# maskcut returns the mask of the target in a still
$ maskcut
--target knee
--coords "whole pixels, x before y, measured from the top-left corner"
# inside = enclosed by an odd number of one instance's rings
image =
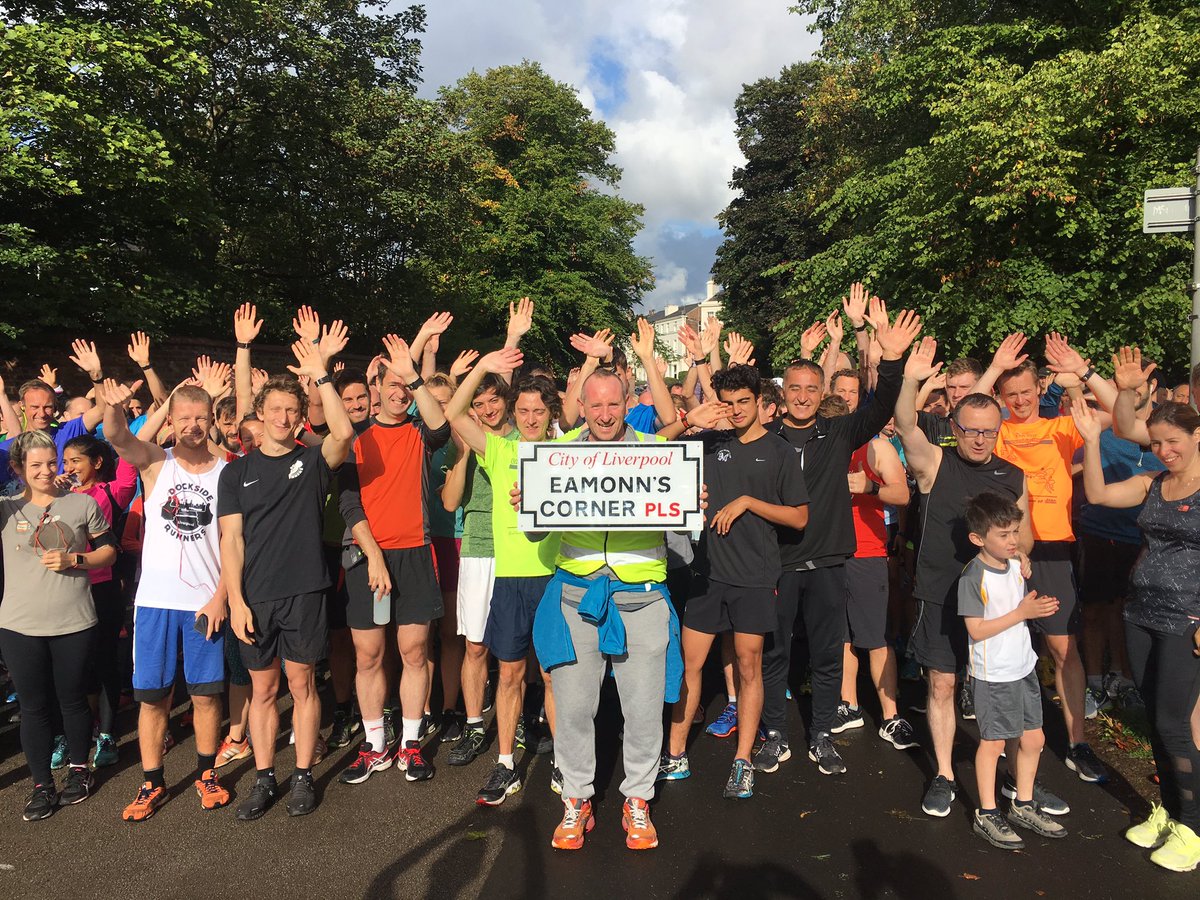
[[[300,702],[316,696],[315,681],[315,674],[312,668],[308,666],[302,667],[289,665],[288,687],[295,701]]]
[[[519,689],[524,680],[525,672],[525,667],[523,663],[504,663],[502,662],[499,667],[499,682],[504,688],[512,690]]]
[[[192,695],[190,699],[195,710],[201,712],[221,712],[223,704],[220,695]]]
[[[470,641],[465,641],[465,659],[473,664],[482,664],[486,661],[487,649],[484,644]]]
[[[1024,751],[1033,752],[1041,752],[1045,744],[1044,732],[1040,729],[1028,731],[1023,733],[1020,739],[1020,749]]]
[[[267,684],[254,684],[252,688],[251,697],[253,703],[262,706],[274,705],[277,699],[279,686],[277,681]]]
[[[955,680],[954,674],[930,672],[928,680],[929,688],[928,696],[931,703],[953,703]]]
[[[736,663],[741,684],[755,683],[761,680],[762,670],[762,660],[761,653],[738,655]]]
[[[426,646],[423,641],[413,646],[401,648],[400,653],[403,666],[407,669],[419,668],[423,668],[427,665],[429,658]]]
[[[383,646],[378,647],[355,647],[355,653],[356,667],[361,674],[373,674],[381,670],[383,658]]]

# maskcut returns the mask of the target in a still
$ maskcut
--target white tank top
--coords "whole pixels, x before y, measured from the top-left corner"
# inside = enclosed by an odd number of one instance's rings
[[[145,527],[140,580],[135,602],[137,606],[194,611],[198,610],[213,598],[220,581],[220,557],[216,499],[220,474],[226,464],[220,458],[210,470],[202,474],[192,474],[179,465],[171,449],[166,449],[166,457],[152,491],[144,500]]]

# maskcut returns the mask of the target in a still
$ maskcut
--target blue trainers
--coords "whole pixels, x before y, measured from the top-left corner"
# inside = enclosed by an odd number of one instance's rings
[[[737,705],[735,701],[727,704],[714,722],[707,726],[706,733],[719,738],[726,738],[737,731]]]
[[[68,763],[68,749],[65,735],[59,735],[54,738],[51,760],[51,770],[60,770],[66,767]]]
[[[96,740],[96,749],[93,760],[93,767],[98,768],[114,765],[118,762],[118,753],[116,740],[112,735],[101,733]]]
[[[674,757],[667,753],[661,755],[658,775],[656,781],[682,780],[690,777],[690,765],[686,752],[678,757]]]

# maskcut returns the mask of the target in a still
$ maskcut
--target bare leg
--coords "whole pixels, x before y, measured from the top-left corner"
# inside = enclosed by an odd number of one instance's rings
[[[1034,783],[1040,758],[1045,741],[1043,730],[1037,729],[1024,732],[1020,739],[1017,758],[1015,779],[1017,791],[1017,799],[1024,803],[1031,802],[1033,798]]]
[[[997,808],[996,795],[996,784],[997,766],[1001,751],[1004,747],[1004,741],[996,740],[994,741],[980,741],[976,754],[975,761],[977,787],[979,798],[979,808],[989,810]]]
[[[1074,745],[1085,740],[1083,728],[1084,716],[1084,694],[1086,687],[1086,680],[1074,636],[1068,635],[1045,635],[1046,643],[1054,659],[1056,686],[1062,705],[1063,716],[1070,743]]]
[[[499,661],[499,677],[495,703],[498,747],[500,755],[510,755],[514,753],[515,735],[523,704],[527,660],[522,658],[514,661]]]
[[[387,695],[387,683],[383,668],[386,634],[383,626],[367,629],[353,629],[352,634],[357,666],[356,683],[359,707],[364,721],[377,721],[383,717],[384,702]]]
[[[293,699],[292,729],[295,735],[296,768],[306,769],[312,766],[319,733],[321,713],[321,702],[316,688],[314,664],[298,663],[288,659],[287,666],[288,687]]]
[[[857,680],[859,667],[857,653],[854,647],[849,642],[843,645],[844,650],[843,659],[843,670],[841,692],[841,699],[852,707],[858,707]]]
[[[143,769],[149,771],[162,767],[164,742],[172,699],[170,695],[158,701],[141,703],[139,712],[138,731],[139,745]]]
[[[420,719],[425,710],[429,676],[426,650],[430,629],[429,623],[397,626],[397,646],[403,667],[399,692],[403,718],[413,720]]]
[[[441,653],[440,660],[443,695],[443,709],[457,709],[462,681],[462,672],[465,655],[465,638],[457,633],[456,606],[456,594],[443,595],[443,607],[445,612],[440,622],[439,632],[441,643]]]
[[[674,757],[685,752],[688,733],[700,700],[701,672],[714,640],[714,636],[682,626],[681,631],[681,640],[684,662],[684,678],[680,688],[679,700],[672,706],[668,751]]]
[[[937,773],[953,782],[954,776],[952,765],[952,751],[956,725],[956,714],[954,705],[955,673],[947,673],[928,669],[928,681],[929,687],[926,716],[937,764]]]
[[[896,703],[898,678],[895,654],[891,644],[887,644],[883,647],[869,650],[869,658],[872,680],[876,688],[881,706],[882,715],[885,720],[894,718],[898,712]]]
[[[462,665],[461,687],[467,718],[479,719],[482,715],[485,687],[487,679],[487,663],[488,651],[484,645],[467,640]]]
[[[269,668],[260,670],[250,670],[252,685],[252,695],[249,714],[249,724],[253,747],[256,768],[262,770],[271,768],[274,762],[275,742],[278,735],[279,718],[276,702],[280,681],[280,662],[277,657]]]
[[[231,682],[228,691],[229,715],[229,728],[228,735],[230,740],[239,743],[246,740],[252,689],[251,685],[239,685]]]
[[[355,668],[355,652],[352,638],[349,627],[330,631],[330,650],[329,663],[335,702],[339,704],[347,703],[352,700]]]
[[[763,635],[734,633],[734,640],[740,687],[738,706],[738,739],[737,758],[749,761],[758,730],[763,701],[762,662]]]
[[[223,707],[221,696],[217,695],[192,695],[193,719],[197,753],[202,755],[215,754],[219,748]]]

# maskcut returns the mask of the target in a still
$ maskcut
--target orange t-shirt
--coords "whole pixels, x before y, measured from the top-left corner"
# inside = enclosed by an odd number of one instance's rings
[[[997,455],[1018,466],[1025,472],[1033,534],[1037,541],[1075,541],[1071,521],[1072,481],[1072,459],[1084,443],[1071,416],[1066,416],[1016,424],[1006,420],[1002,423],[995,451]]]

